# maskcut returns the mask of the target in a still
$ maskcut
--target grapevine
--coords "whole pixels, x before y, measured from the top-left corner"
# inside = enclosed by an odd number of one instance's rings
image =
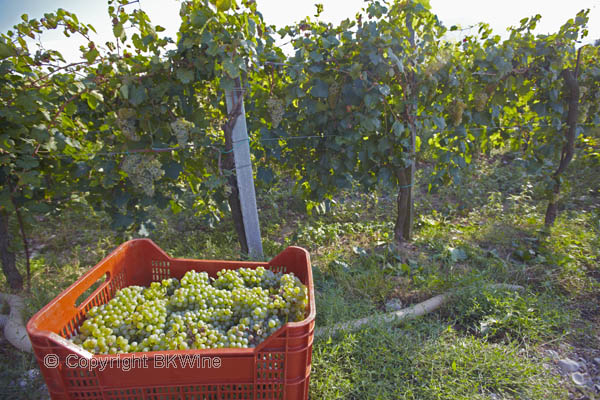
[[[571,70],[579,85],[578,138],[598,134],[598,46],[578,45],[587,33],[589,11],[582,11],[552,35],[530,35],[540,17],[523,19],[504,41],[483,24],[477,33],[456,44],[445,39],[447,29],[422,1],[368,2],[355,20],[337,26],[309,20],[279,30],[289,37],[295,56],[288,56],[274,43],[275,29],[266,26],[254,0],[209,2],[183,1],[180,13],[181,23],[175,48],[140,8],[108,7],[115,39],[99,47],[89,38],[92,28],[64,9],[38,19],[26,18],[0,37],[0,131],[0,228],[5,229],[17,215],[17,208],[43,213],[69,205],[63,199],[83,199],[91,206],[109,212],[117,229],[130,229],[146,220],[152,203],[141,197],[154,196],[156,181],[162,179],[161,196],[176,211],[186,195],[203,193],[203,211],[219,218],[227,209],[223,196],[220,162],[213,162],[214,151],[177,152],[159,157],[127,156],[120,168],[111,155],[130,149],[134,152],[152,145],[167,148],[174,140],[181,148],[190,144],[191,132],[210,132],[193,138],[198,150],[222,145],[215,122],[228,118],[221,94],[235,87],[237,79],[252,94],[262,93],[270,82],[270,99],[253,103],[254,110],[248,114],[250,134],[265,140],[257,159],[266,161],[265,170],[290,170],[308,201],[323,201],[358,181],[366,191],[382,183],[406,192],[415,182],[399,182],[397,171],[415,168],[415,163],[409,162],[417,151],[433,156],[437,168],[430,188],[455,180],[476,151],[489,151],[492,146],[527,149],[524,160],[534,177],[556,187],[557,174],[548,168],[562,153],[565,113],[570,108],[563,74]],[[56,50],[35,50],[23,39],[62,29],[68,37],[75,34],[88,40],[80,49],[82,60],[68,65]],[[3,249],[3,267],[10,286],[17,291],[23,287],[9,237]],[[396,240],[409,240],[413,209],[398,197]],[[487,127],[549,125],[556,128],[534,129],[523,144],[521,136],[508,132],[491,140]],[[307,137],[311,140],[276,141],[287,107],[295,113],[285,121],[285,136]],[[449,151],[448,142],[464,143],[464,134],[478,142]],[[431,126],[445,131],[446,125],[462,128],[431,136]],[[266,117],[267,121],[252,121],[254,114]]]
[[[106,305],[91,308],[77,335],[71,338],[72,342],[95,354],[110,354],[167,350],[201,349],[230,347],[239,348],[248,348],[256,346],[289,321],[303,320],[308,302],[306,286],[293,274],[275,273],[262,267],[255,269],[220,270],[215,278],[210,278],[206,272],[189,271],[179,280],[172,278],[153,283],[148,287],[133,286],[120,289]]]

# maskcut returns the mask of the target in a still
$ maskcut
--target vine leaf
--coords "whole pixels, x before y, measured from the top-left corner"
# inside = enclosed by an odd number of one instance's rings
[[[275,180],[275,176],[272,170],[272,169],[264,167],[260,166],[262,167],[258,167],[257,174],[257,178],[263,182],[267,184],[272,184]]]
[[[134,106],[138,106],[146,100],[147,96],[146,90],[144,86],[134,86],[130,93],[131,96],[129,100]]]
[[[402,62],[397,56],[391,49],[392,48],[388,48],[387,51],[390,58],[395,64],[398,69],[399,73],[403,73],[404,71],[404,66]]]
[[[319,79],[316,79],[313,87],[311,91],[311,93],[314,97],[321,98],[327,98],[329,94],[329,87],[326,82],[323,81]]]
[[[2,59],[10,57],[16,55],[14,50],[3,42],[0,42],[0,59]]]
[[[123,84],[120,88],[120,92],[124,99],[128,99],[129,97],[129,85],[125,84]]]
[[[231,79],[236,79],[239,75],[239,70],[238,66],[232,61],[227,59],[223,62],[223,68],[227,74]]]
[[[183,170],[183,166],[180,163],[173,161],[164,165],[163,168],[165,172],[165,176],[170,179],[174,180],[178,178],[180,174]]]
[[[85,53],[85,57],[88,62],[90,64],[94,62],[100,54],[98,50],[95,48],[94,48],[89,51]]]
[[[398,120],[396,120],[393,125],[392,128],[393,132],[396,137],[401,137],[404,131],[405,131],[405,127],[403,123]]]
[[[176,75],[179,80],[184,84],[188,84],[191,83],[194,79],[194,70],[184,69],[181,68],[177,70]]]
[[[114,36],[119,39],[123,40],[125,36],[125,33],[123,25],[120,23],[118,23],[114,25],[113,30]]]

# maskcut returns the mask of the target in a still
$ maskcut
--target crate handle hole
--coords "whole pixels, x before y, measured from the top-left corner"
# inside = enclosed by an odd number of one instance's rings
[[[75,300],[75,307],[78,308],[87,301],[90,296],[104,283],[108,282],[110,276],[109,272],[107,272],[103,275],[95,282]]]

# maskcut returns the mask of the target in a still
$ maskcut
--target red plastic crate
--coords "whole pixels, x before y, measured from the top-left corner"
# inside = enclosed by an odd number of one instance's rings
[[[102,400],[231,399],[308,399],[315,314],[314,291],[309,253],[300,247],[289,247],[267,263],[230,261],[177,259],[170,257],[149,239],[138,239],[124,243],[32,317],[26,327],[39,365],[53,400],[72,399]],[[308,288],[309,303],[306,318],[300,322],[287,323],[256,347],[247,349],[217,349],[149,352],[114,355],[94,355],[67,340],[84,320],[86,311],[109,301],[120,288],[133,285],[147,286],[152,282],[171,277],[181,278],[188,270],[204,271],[214,277],[219,269],[255,268],[262,266],[276,272],[293,272]],[[77,306],[77,300],[100,279],[101,284]]]

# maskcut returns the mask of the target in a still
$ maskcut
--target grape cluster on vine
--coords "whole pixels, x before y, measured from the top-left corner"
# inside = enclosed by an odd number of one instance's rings
[[[338,82],[334,82],[330,85],[328,95],[328,103],[331,109],[334,109],[337,104],[340,91],[341,88],[339,83]]]
[[[461,100],[454,100],[451,106],[450,113],[450,115],[451,119],[454,126],[459,126],[462,122],[463,118],[463,114],[466,108],[466,104]]]
[[[121,167],[124,172],[126,172],[129,178],[135,185],[143,190],[146,195],[152,197],[155,192],[154,182],[161,178],[164,174],[161,162],[154,155],[142,154],[137,153],[128,155],[124,158]]]
[[[275,273],[263,267],[254,269],[246,268],[219,271],[216,278],[210,278],[206,272],[189,271],[179,280],[172,278],[152,283],[150,287],[130,286],[117,291],[113,299],[103,306],[90,308],[78,334],[70,340],[95,354],[110,354],[151,351],[220,348],[248,348],[256,346],[286,323],[304,319],[308,301],[307,287],[293,274]]]
[[[118,110],[117,115],[117,124],[122,133],[128,140],[133,141],[139,141],[141,138],[137,130],[137,121],[136,114],[135,110],[128,108],[123,108]]]
[[[284,110],[284,104],[282,100],[276,97],[270,97],[267,101],[267,105],[269,113],[270,114],[273,128],[277,128],[280,124],[283,118]]]
[[[433,76],[446,66],[450,62],[451,56],[450,51],[446,49],[442,49],[436,56],[429,61],[424,70],[425,75],[430,79],[433,79]]]
[[[589,114],[590,106],[592,102],[585,98],[589,91],[588,87],[582,85],[579,89],[580,91],[579,113],[577,122],[582,124],[586,122]]]
[[[191,129],[195,126],[193,123],[183,118],[179,118],[170,124],[172,130],[175,135],[179,147],[186,147],[189,139]]]
[[[485,93],[480,92],[476,94],[475,93],[474,99],[475,105],[475,109],[480,112],[482,112],[485,108],[488,102],[489,98],[487,94]]]

